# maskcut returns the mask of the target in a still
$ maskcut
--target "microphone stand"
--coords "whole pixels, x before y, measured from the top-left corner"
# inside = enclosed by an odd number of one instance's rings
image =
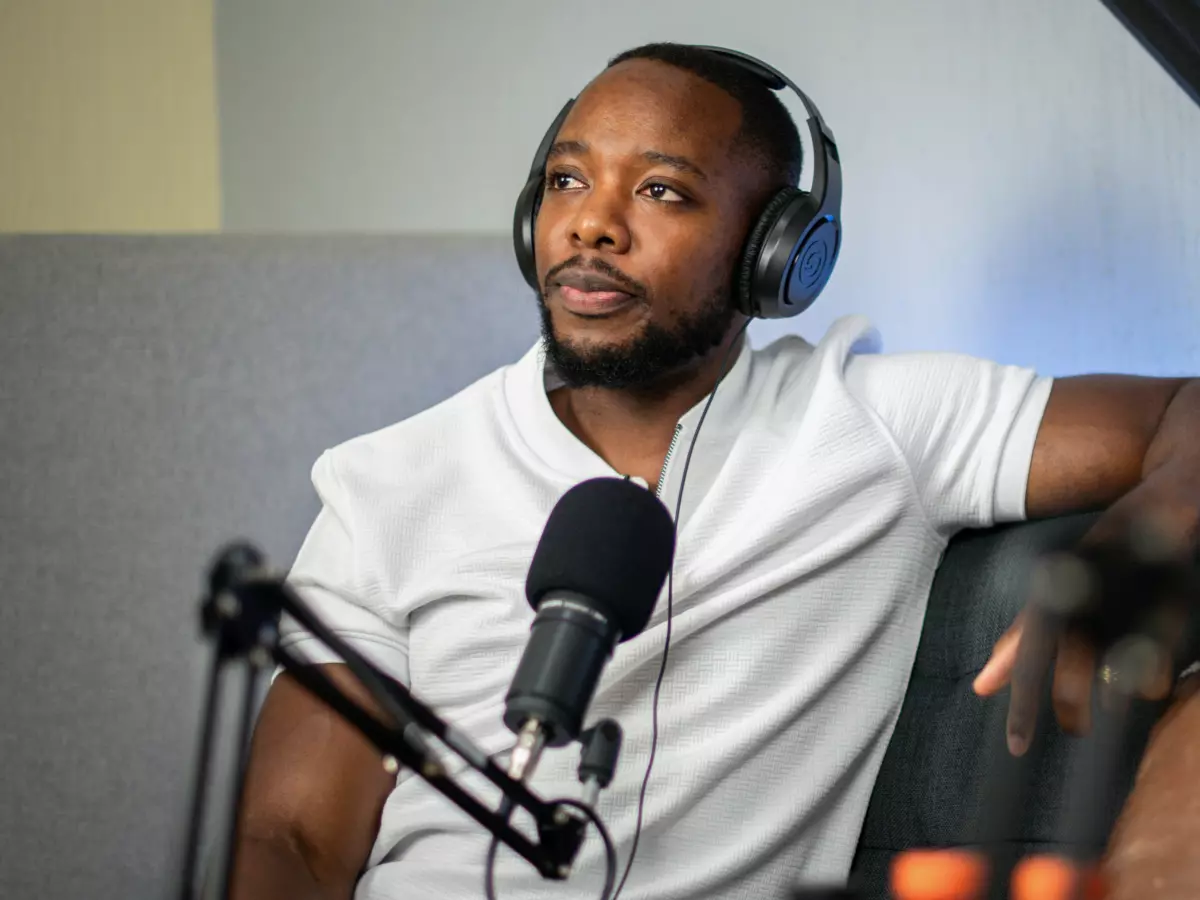
[[[201,726],[200,750],[192,799],[180,892],[181,900],[196,900],[195,882],[212,759],[222,670],[228,663],[243,659],[250,669],[239,709],[229,813],[224,829],[224,851],[215,880],[222,885],[222,897],[229,897],[237,836],[237,817],[241,801],[255,699],[271,659],[365,736],[384,756],[384,768],[391,773],[406,765],[534,867],[545,879],[566,879],[582,842],[586,821],[570,811],[570,806],[541,799],[521,782],[514,779],[462,733],[413,696],[406,687],[384,675],[322,622],[283,578],[264,569],[261,554],[246,545],[233,545],[222,552],[211,571],[209,592],[202,603],[202,623],[215,648]],[[279,645],[278,620],[286,612],[340,657],[393,724],[387,724],[348,697],[323,673]],[[539,838],[535,842],[509,824],[508,816],[494,811],[452,779],[428,747],[430,735],[500,789],[508,805],[524,809],[534,820]]]

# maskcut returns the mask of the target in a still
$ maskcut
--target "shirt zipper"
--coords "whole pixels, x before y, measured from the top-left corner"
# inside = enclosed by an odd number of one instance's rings
[[[655,491],[655,496],[661,500],[668,466],[676,448],[683,428],[682,423],[677,423],[670,443],[663,464]]]

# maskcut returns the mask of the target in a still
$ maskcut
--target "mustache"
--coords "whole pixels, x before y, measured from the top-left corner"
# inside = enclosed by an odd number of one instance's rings
[[[566,271],[573,270],[594,272],[605,276],[620,284],[632,296],[645,297],[649,294],[646,286],[626,274],[601,258],[594,257],[587,261],[582,255],[576,255],[552,267],[547,273],[542,286],[543,296],[546,292],[548,285],[553,283],[555,277]]]

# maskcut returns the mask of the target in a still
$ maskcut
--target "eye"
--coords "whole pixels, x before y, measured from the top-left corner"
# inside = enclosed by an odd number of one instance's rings
[[[648,185],[643,189],[643,193],[655,200],[668,203],[679,203],[686,202],[687,198],[671,187],[662,183],[656,182]]]
[[[579,186],[583,183],[575,176],[565,172],[551,172],[547,174],[546,185],[549,190],[560,191],[570,190],[577,186]]]

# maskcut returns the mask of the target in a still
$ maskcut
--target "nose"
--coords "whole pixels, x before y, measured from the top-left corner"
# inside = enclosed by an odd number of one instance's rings
[[[591,188],[579,202],[569,224],[572,244],[578,249],[599,250],[620,254],[628,252],[631,242],[631,236],[625,214],[625,198],[616,190],[598,185]]]

